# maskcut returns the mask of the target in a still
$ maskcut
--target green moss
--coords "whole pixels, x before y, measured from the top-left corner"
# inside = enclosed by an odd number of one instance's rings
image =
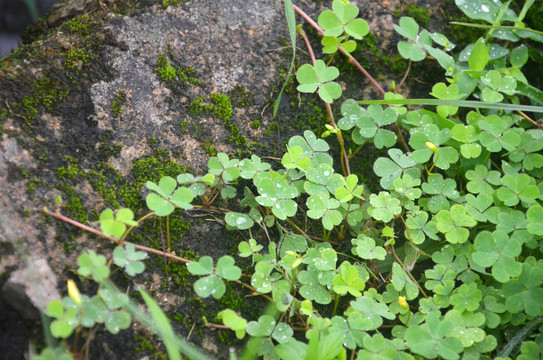
[[[222,120],[227,121],[231,119],[233,112],[232,104],[230,99],[227,95],[223,94],[211,93],[210,98],[214,106],[209,107],[209,110],[218,118]]]
[[[168,359],[167,354],[163,353],[149,338],[142,336],[136,336],[134,339],[138,345],[135,352],[140,353],[149,352],[153,355],[154,359],[164,360]],[[149,336],[154,336],[152,335],[146,335]]]
[[[177,69],[171,65],[166,55],[162,54],[157,58],[157,64],[154,70],[160,75],[162,80],[166,82],[172,82],[176,80],[183,85],[189,83],[193,85],[199,85],[200,83],[197,77],[194,69],[186,67],[178,67]]]
[[[116,92],[116,93],[115,97],[112,102],[110,108],[110,110],[115,117],[119,117],[124,109],[123,105],[125,104],[126,100],[126,94],[124,90],[120,89]]]
[[[250,125],[251,125],[251,128],[256,129],[260,128],[260,121],[258,120],[253,120]]]
[[[180,125],[181,133],[185,134],[188,133],[188,126],[189,124],[187,119],[186,119],[182,121]]]
[[[70,69],[80,68],[90,59],[90,55],[80,48],[71,48],[67,53],[65,58],[64,65],[65,68]]]
[[[23,209],[23,213],[25,216],[29,216],[31,215],[31,211],[27,209],[25,209],[24,211]]]
[[[190,111],[194,114],[200,114],[204,109],[204,100],[202,96],[197,96],[197,97],[193,99],[190,105]]]
[[[163,0],[162,3],[163,8],[167,8],[168,6],[172,6],[176,5],[180,3],[186,2],[186,0]]]
[[[158,57],[156,68],[155,66],[155,71],[161,76],[162,80],[167,82],[170,81],[174,80],[176,77],[176,71],[174,67],[170,65],[166,55],[162,54]]]
[[[217,154],[217,152],[214,145],[209,143],[206,141],[205,141],[201,143],[202,146],[207,155],[212,156],[216,156]]]
[[[90,22],[96,20],[87,14],[84,14],[80,16],[66,21],[65,20],[64,27],[67,28],[71,33],[75,33],[81,36],[86,36],[90,35],[89,26]]]
[[[430,14],[426,8],[419,7],[416,3],[411,4],[403,5],[401,12],[397,11],[397,16],[408,16],[413,18],[418,24],[424,26],[422,27],[427,27],[429,23],[430,18]]]
[[[250,101],[251,97],[248,91],[244,90],[242,86],[238,85],[236,85],[232,91],[230,95],[233,102],[234,101],[240,107],[246,107],[250,105]]]

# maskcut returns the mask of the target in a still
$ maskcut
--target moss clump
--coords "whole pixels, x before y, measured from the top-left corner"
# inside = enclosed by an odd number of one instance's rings
[[[256,129],[260,128],[260,124],[261,125],[259,120],[253,120],[250,125],[252,127],[250,128]]]
[[[180,125],[181,133],[185,134],[188,133],[188,126],[189,124],[187,119],[186,119],[182,121]]]
[[[88,14],[84,14],[80,16],[69,20],[64,23],[64,27],[68,29],[71,33],[75,33],[81,36],[86,36],[90,35],[89,29],[89,25],[92,19]]]
[[[192,100],[190,104],[190,111],[194,114],[200,114],[204,109],[204,100],[202,96],[198,96]]]
[[[120,89],[116,92],[116,93],[115,97],[112,102],[110,108],[110,110],[115,117],[119,117],[124,109],[123,105],[125,104],[126,100],[126,94],[124,90]]]
[[[162,54],[158,57],[156,68],[155,66],[155,71],[160,75],[162,80],[166,82],[174,80],[176,77],[176,71],[174,67],[170,65],[166,55]]]
[[[178,4],[181,3],[186,2],[186,0],[163,0],[162,3],[163,8],[166,8],[171,5],[173,6]]]
[[[213,93],[209,96],[211,100],[214,105],[212,106],[208,106],[208,110],[209,110],[218,118],[224,121],[227,121],[231,119],[233,112],[232,104],[230,98],[224,94],[219,94]]]
[[[427,27],[429,23],[430,18],[430,14],[426,8],[419,7],[416,3],[411,4],[403,5],[401,13],[399,10],[396,13],[397,16],[408,16],[413,18],[418,24],[424,26],[422,27]]]
[[[166,55],[162,54],[158,57],[156,66],[155,71],[160,75],[162,80],[166,82],[173,83],[177,79],[180,83],[184,85],[188,83],[195,85],[199,85],[200,83],[197,77],[195,77],[196,73],[192,68],[186,68],[182,67],[174,68],[170,63]]]
[[[215,150],[215,146],[206,141],[205,141],[201,144],[205,151],[207,155],[211,156],[215,156],[217,155],[217,151]]]

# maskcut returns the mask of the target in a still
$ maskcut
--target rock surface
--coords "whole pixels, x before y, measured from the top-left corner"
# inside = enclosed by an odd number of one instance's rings
[[[297,97],[294,84],[289,86],[276,119],[271,118],[271,104],[283,82],[280,72],[286,72],[290,59],[282,2],[277,0],[242,1],[230,0],[185,1],[164,8],[161,1],[135,0],[106,1],[80,0],[62,2],[29,34],[26,45],[0,63],[0,201],[1,285],[12,271],[24,266],[16,243],[23,244],[24,251],[46,259],[58,278],[60,294],[66,294],[65,278],[75,278],[77,256],[86,248],[105,254],[111,253],[114,244],[44,215],[41,209],[45,206],[54,209],[56,197],[63,196],[60,212],[83,223],[92,223],[106,207],[128,206],[136,212],[136,218],[144,215],[145,180],[157,181],[163,175],[174,176],[185,169],[197,174],[204,174],[210,154],[221,152],[241,156],[253,153],[278,157],[284,140],[293,134],[324,123],[325,117],[321,104],[298,108],[298,103],[313,104],[313,96]],[[229,302],[199,301],[191,289],[192,278],[183,265],[168,263],[162,258],[153,255],[146,263],[147,271],[134,279],[118,274],[113,278],[131,293],[136,283],[143,286],[169,314],[177,331],[219,358],[228,357],[228,347],[240,345],[231,335],[222,343],[216,332],[202,326],[202,316],[212,319],[219,309],[237,303],[240,311],[254,314],[255,308],[234,291],[229,292]],[[234,252],[240,235],[225,231],[220,216],[191,212],[172,220],[172,250],[188,258],[209,255],[215,257]],[[154,351],[143,348],[149,336],[137,325],[114,337],[100,331],[91,344],[92,358],[144,358]],[[375,41],[394,50],[392,23],[397,21],[395,10],[402,10],[401,1],[357,1],[361,14],[377,34]],[[164,247],[163,223],[150,219],[144,230],[135,232],[129,240],[158,248]],[[341,83],[355,81],[364,90],[348,90],[355,96],[377,96],[366,80],[355,74]],[[305,0],[297,3],[314,17],[329,3]],[[77,279],[81,290],[92,294],[95,289],[89,280]],[[378,80],[400,80],[404,73],[388,72]],[[298,64],[308,61],[306,55],[299,52]],[[237,207],[234,201],[224,206]]]

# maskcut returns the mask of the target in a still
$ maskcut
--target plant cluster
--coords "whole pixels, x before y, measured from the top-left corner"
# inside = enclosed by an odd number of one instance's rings
[[[209,159],[207,175],[197,176],[187,173],[146,183],[146,203],[151,213],[136,221],[131,209],[103,210],[98,221],[101,231],[87,228],[119,243],[109,260],[93,251],[80,255],[78,273],[101,284],[97,294],[90,298],[76,295],[50,303],[47,314],[55,319],[50,328],[55,337],[66,338],[77,328],[103,322],[113,334],[131,324],[126,297],[108,290],[109,263],[114,263],[132,276],[144,271],[144,250],[186,262],[189,272],[200,277],[193,285],[199,297],[222,298],[227,282],[234,282],[269,301],[269,305],[258,319],[246,319],[231,309],[225,309],[216,316],[223,325],[206,322],[206,326],[231,329],[239,339],[250,336],[242,358],[291,359],[472,359],[516,356],[527,359],[539,358],[543,339],[540,326],[543,313],[543,154],[543,132],[528,114],[543,112],[543,108],[522,103],[543,104],[543,92],[529,84],[521,69],[531,57],[527,41],[543,42],[543,33],[525,26],[523,20],[534,1],[527,1],[518,14],[498,0],[455,0],[458,6],[469,18],[490,24],[463,24],[484,28],[486,34],[454,55],[454,46],[445,35],[424,30],[410,17],[401,18],[394,30],[405,39],[397,44],[400,55],[409,63],[432,59],[445,71],[445,80],[432,86],[431,99],[404,99],[400,91],[402,82],[387,93],[352,57],[357,42],[370,31],[366,22],[358,17],[359,8],[345,0],[333,0],[331,10],[324,11],[315,22],[289,0],[285,4],[291,38],[295,47],[295,10],[322,34],[323,53],[343,53],[381,92],[385,100],[343,101],[338,122],[329,104],[342,97],[338,68],[316,59],[304,32],[299,32],[309,48],[313,63],[300,66],[296,74],[299,92],[316,93],[325,103],[330,121],[321,137],[310,130],[291,138],[279,163],[268,163],[256,155],[238,160],[222,152]],[[245,275],[232,256],[226,255],[215,260],[206,255],[193,262],[170,254],[170,240],[164,253],[125,242],[132,229],[151,216],[170,218],[176,209],[213,209],[217,198],[230,199],[240,196],[240,211],[224,210],[226,227],[246,237],[238,244],[239,257],[250,260],[253,271]],[[372,194],[360,181],[361,176],[351,172],[350,163],[360,150],[375,147],[384,153],[373,162],[373,169],[381,188]],[[154,317],[170,357],[179,358],[179,347],[164,316]],[[334,134],[340,149],[339,163],[333,158],[326,137]],[[408,105],[428,105],[436,108],[416,108]]]

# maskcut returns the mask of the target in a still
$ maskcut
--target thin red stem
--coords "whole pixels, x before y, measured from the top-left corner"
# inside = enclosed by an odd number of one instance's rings
[[[384,98],[385,92],[381,86],[363,67],[359,62],[340,46],[339,47],[339,51],[348,57],[348,62],[352,63],[356,68],[364,74],[372,84],[381,94]],[[293,4],[294,10],[300,15],[314,28],[322,35],[324,36],[324,32],[322,28],[301,9],[297,6]]]

